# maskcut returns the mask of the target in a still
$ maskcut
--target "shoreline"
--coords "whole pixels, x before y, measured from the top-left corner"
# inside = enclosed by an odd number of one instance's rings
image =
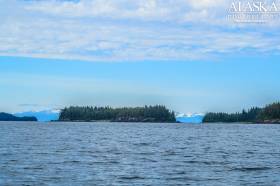
[[[280,124],[280,122],[204,122],[201,124],[246,124],[250,125],[251,124],[266,125],[270,124],[272,125],[276,125]]]
[[[179,122],[158,122],[146,121],[148,122],[142,121],[119,121],[103,120],[97,120],[87,121],[81,120],[73,121],[69,121],[58,120],[54,121],[49,121],[51,122],[55,122],[53,123],[58,122],[73,123],[98,123],[96,122],[105,123],[173,123],[171,124],[176,123],[181,123]]]

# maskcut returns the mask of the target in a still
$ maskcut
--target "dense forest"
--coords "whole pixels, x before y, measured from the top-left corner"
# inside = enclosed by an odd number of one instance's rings
[[[206,114],[203,120],[203,122],[207,123],[222,122],[238,122],[259,123],[280,123],[280,103],[278,102],[279,103],[274,103],[267,106],[263,108],[259,108],[255,107],[248,110],[244,110],[241,112],[236,113],[232,113],[230,114],[221,112],[219,113],[215,113],[211,112]]]
[[[37,118],[35,117],[17,117],[11,114],[1,112],[0,115],[0,121],[37,121]]]
[[[175,114],[164,106],[157,105],[155,106],[150,106],[130,108],[126,107],[122,108],[100,107],[83,107],[73,106],[66,108],[62,109],[59,117],[59,121],[100,121],[123,122],[176,122]]]

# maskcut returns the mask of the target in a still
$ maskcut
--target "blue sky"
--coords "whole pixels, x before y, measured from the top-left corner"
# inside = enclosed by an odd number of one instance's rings
[[[261,106],[274,101],[280,100],[279,72],[280,66],[280,29],[279,21],[275,20],[262,24],[237,24],[225,19],[230,0],[203,0],[199,1],[191,0],[137,0],[133,1],[123,0],[112,0],[106,1],[96,0],[66,1],[31,1],[14,0],[8,1],[0,0],[0,111],[15,112],[33,110],[55,109],[70,105],[80,105],[141,106],[147,104],[164,104],[178,112],[189,113],[204,113],[210,111],[226,111],[233,112],[253,106]]]
[[[278,62],[279,56],[271,57],[263,57],[228,58],[223,61],[194,61],[184,62],[180,61],[164,62],[146,61],[134,63],[126,62],[114,63],[90,62],[13,57],[1,57],[0,69],[1,101],[1,110],[10,111],[39,110],[60,108],[64,106],[73,105],[92,105],[131,106],[139,106],[147,104],[164,104],[177,111],[187,113],[203,113],[209,111],[235,111],[255,105],[263,105],[280,99],[279,75],[280,63]]]

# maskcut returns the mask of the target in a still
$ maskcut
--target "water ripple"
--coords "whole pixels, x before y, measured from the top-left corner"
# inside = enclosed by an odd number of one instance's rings
[[[0,185],[83,185],[114,185],[118,186],[129,185],[154,185],[158,186],[173,185],[204,185],[208,186],[247,185],[257,186],[270,185],[280,185],[280,179],[279,175],[280,169],[280,125],[202,125],[166,124],[94,123],[85,123],[81,124],[69,123],[37,124],[32,123],[0,122]]]

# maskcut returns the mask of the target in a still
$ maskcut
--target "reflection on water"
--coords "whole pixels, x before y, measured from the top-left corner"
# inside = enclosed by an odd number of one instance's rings
[[[280,185],[280,125],[214,125],[158,124],[112,123],[60,123],[44,124],[32,123],[0,122],[0,185],[161,185],[211,185],[215,186],[222,185]]]

